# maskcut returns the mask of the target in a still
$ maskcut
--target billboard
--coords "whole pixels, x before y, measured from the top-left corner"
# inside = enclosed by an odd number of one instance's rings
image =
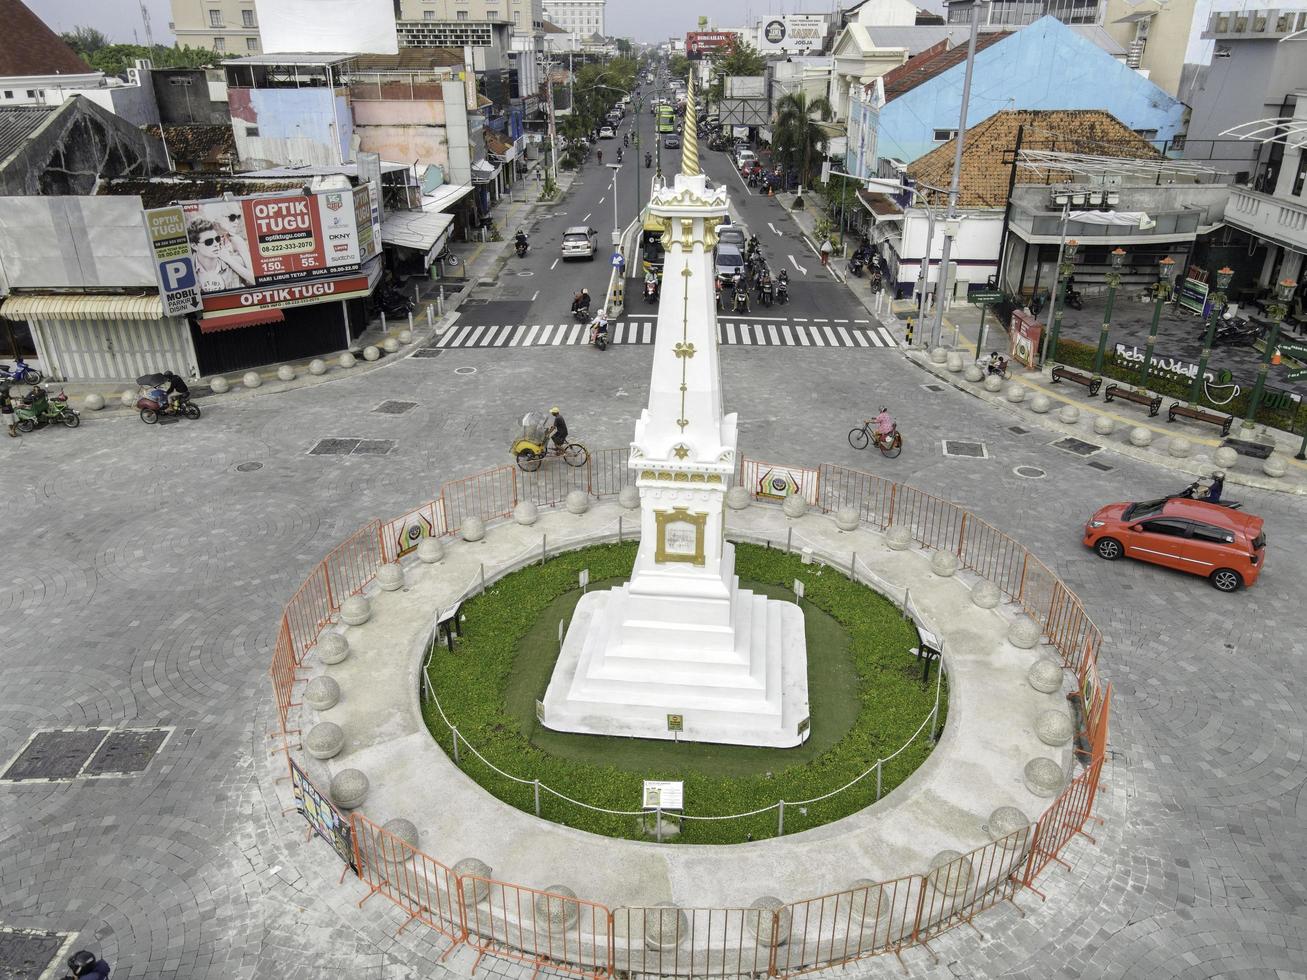
[[[257,4],[258,26],[263,52],[325,52],[333,54],[372,53],[395,54],[399,50],[396,29],[396,7],[392,0],[266,0]]]
[[[685,34],[685,48],[686,56],[690,58],[697,58],[725,51],[735,45],[738,36],[735,32],[716,32],[698,31]]]
[[[179,205],[143,211],[146,229],[153,251],[160,295],[165,315],[171,317],[181,316],[201,309],[201,298],[183,212]]]
[[[786,15],[765,19],[758,31],[758,46],[761,53],[792,52],[820,52],[823,48],[826,29],[825,19],[819,16],[799,15]]]

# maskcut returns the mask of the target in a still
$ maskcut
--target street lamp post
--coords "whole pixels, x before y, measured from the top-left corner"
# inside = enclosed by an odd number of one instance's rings
[[[1110,253],[1112,268],[1106,276],[1108,287],[1107,301],[1100,333],[1100,338],[1093,365],[1093,373],[1101,376],[1110,328],[1115,296],[1121,281],[1121,270],[1127,253],[1118,246]]]
[[[1215,280],[1216,290],[1211,298],[1212,309],[1208,322],[1197,371],[1192,386],[1189,400],[1191,407],[1196,407],[1199,402],[1215,332],[1226,297],[1225,292],[1231,283],[1234,273],[1229,267],[1223,267],[1217,271]]]
[[[1058,269],[1059,277],[1058,300],[1056,305],[1045,355],[1045,359],[1055,359],[1065,305],[1068,282],[1074,273],[1075,265],[1074,259],[1078,251],[1078,243],[1074,238],[1066,242]]]
[[[1175,260],[1168,255],[1159,261],[1159,280],[1154,285],[1155,299],[1152,319],[1139,378],[1138,386],[1142,388],[1147,386],[1151,367],[1151,359],[1155,347],[1162,307],[1170,292],[1170,283],[1174,270]]]
[[[611,188],[613,199],[614,223],[612,238],[612,243],[615,247],[620,244],[620,238],[621,234],[619,225],[618,206],[618,185],[617,178],[622,165],[611,163],[606,165],[612,170],[612,181]]]
[[[1275,288],[1275,300],[1267,308],[1267,315],[1271,323],[1271,329],[1250,401],[1247,415],[1242,424],[1242,429],[1250,429],[1254,426],[1256,414],[1260,406],[1272,356],[1277,346],[1280,326],[1288,311],[1288,307],[1297,286],[1296,281],[1287,278],[1278,282]]]

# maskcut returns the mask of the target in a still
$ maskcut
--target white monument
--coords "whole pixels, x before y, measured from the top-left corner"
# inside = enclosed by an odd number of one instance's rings
[[[698,164],[693,91],[687,98],[682,171],[671,186],[655,189],[649,208],[664,225],[665,262],[648,405],[637,424],[628,464],[636,473],[641,499],[642,537],[631,580],[616,589],[585,594],[578,603],[543,702],[543,725],[559,731],[779,747],[794,747],[808,738],[809,714],[804,615],[797,605],[742,590],[734,573],[734,548],[724,538],[724,500],[736,467],[737,417],[723,412],[715,306],[713,256],[715,228],[729,213],[725,188],[709,188]]]

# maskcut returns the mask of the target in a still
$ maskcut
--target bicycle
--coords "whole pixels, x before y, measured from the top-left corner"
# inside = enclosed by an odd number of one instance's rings
[[[848,440],[853,449],[862,450],[874,443],[884,457],[895,458],[902,452],[903,439],[896,425],[887,436],[883,436],[872,428],[875,420],[863,420],[862,425],[851,429],[848,435]]]

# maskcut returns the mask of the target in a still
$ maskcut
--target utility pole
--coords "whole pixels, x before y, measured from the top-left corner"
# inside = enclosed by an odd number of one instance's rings
[[[970,11],[970,27],[965,71],[962,90],[958,129],[955,141],[955,157],[948,199],[948,209],[944,224],[944,236],[936,287],[934,319],[932,330],[931,347],[938,346],[942,333],[943,315],[952,242],[956,234],[958,223],[958,202],[964,145],[979,23],[981,0],[972,0]]]
[[[554,102],[552,82],[552,68],[554,63],[550,60],[545,60],[546,80],[546,91],[549,112],[548,117],[552,178],[556,185],[558,177],[557,166],[558,152]]]

